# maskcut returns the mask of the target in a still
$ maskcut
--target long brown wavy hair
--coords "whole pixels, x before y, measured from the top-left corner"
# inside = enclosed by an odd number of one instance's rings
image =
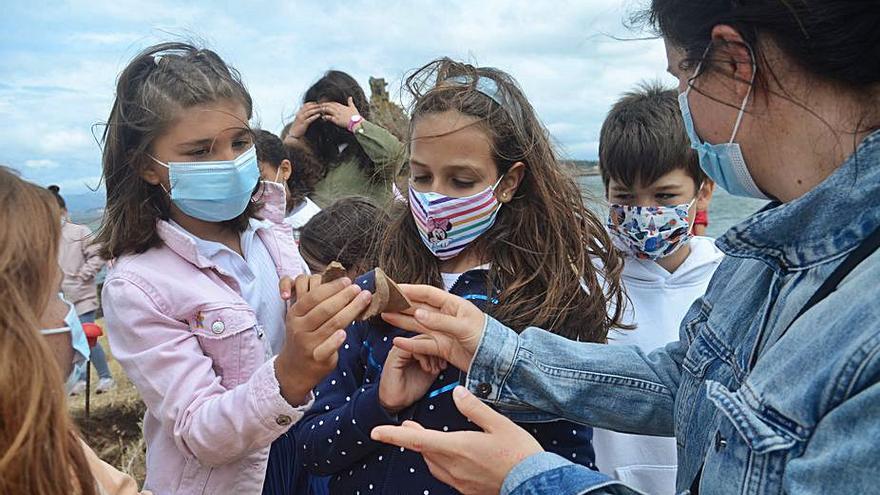
[[[602,221],[584,206],[584,198],[571,172],[560,165],[546,129],[514,79],[501,70],[474,66],[442,58],[423,66],[408,77],[405,86],[414,100],[410,132],[421,116],[453,110],[478,119],[477,123],[489,136],[499,174],[505,174],[516,161],[525,163],[525,173],[513,199],[501,208],[494,226],[467,249],[479,251],[482,259],[491,261],[488,278],[487,296],[499,288],[498,304],[487,309],[492,315],[516,331],[521,331],[530,326],[538,326],[565,337],[582,341],[605,342],[610,327],[619,327],[625,299],[619,280],[624,260],[611,246],[610,239]],[[407,201],[396,206],[392,221],[380,248],[380,264],[395,280],[443,287],[437,259],[422,245]],[[476,86],[480,77],[494,81],[501,104],[478,90]]]
[[[59,209],[50,192],[26,182],[4,167],[0,168],[0,256],[0,367],[0,493],[37,495],[94,494],[96,488],[74,426],[68,414],[61,374],[53,354],[39,332],[39,319],[47,305],[58,275],[57,254],[61,230]]]

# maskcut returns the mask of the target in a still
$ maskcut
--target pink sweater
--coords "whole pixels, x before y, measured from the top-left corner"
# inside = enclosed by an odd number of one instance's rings
[[[167,222],[158,220],[157,227],[164,244],[143,253],[120,257],[109,272],[103,290],[105,316],[111,348],[145,402],[144,435],[147,448],[147,474],[145,487],[158,494],[260,493],[263,483],[270,444],[302,417],[312,402],[295,409],[282,398],[274,369],[274,358],[267,358],[268,343],[256,326],[256,314],[240,295],[236,280],[199,254],[193,239]],[[266,205],[260,214],[277,225],[272,229],[257,230],[274,262],[279,276],[294,276],[308,271],[296,249],[289,226],[283,224],[284,189],[270,187],[260,198]]]
[[[98,299],[96,289],[95,277],[105,262],[98,254],[99,246],[93,242],[94,238],[90,229],[86,226],[63,221],[61,240],[59,250],[59,263],[63,273],[62,290],[67,300],[74,304],[78,315],[98,309]]]

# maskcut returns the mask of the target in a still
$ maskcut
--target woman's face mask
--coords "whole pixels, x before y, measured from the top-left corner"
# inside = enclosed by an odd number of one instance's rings
[[[66,326],[58,328],[41,330],[42,335],[47,336],[70,333],[70,345],[73,351],[73,360],[72,365],[65,363],[59,363],[63,371],[70,367],[70,371],[65,379],[65,389],[68,394],[82,375],[87,365],[90,354],[89,346],[85,333],[73,306],[65,301],[69,307],[69,311],[64,320]]]

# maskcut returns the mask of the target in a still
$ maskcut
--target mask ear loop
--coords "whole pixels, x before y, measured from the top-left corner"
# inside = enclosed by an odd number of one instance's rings
[[[749,83],[749,87],[747,93],[744,98],[741,105],[729,143],[733,143],[743,118],[745,113],[745,109],[748,103],[754,84],[756,76],[757,66],[752,48],[747,44],[745,44],[749,52],[752,69],[752,74]]]
[[[170,184],[170,166],[152,155],[148,153],[147,155],[153,160],[160,165],[164,166],[165,168],[169,170],[169,182],[170,188],[166,188],[163,183],[159,184],[163,191],[170,197],[171,195],[170,189],[174,188]]]
[[[695,196],[688,205],[688,217],[691,206],[692,207],[695,205],[699,197],[703,187],[705,186],[705,181],[703,181],[698,188]],[[688,224],[688,235],[693,235],[693,230],[695,226],[694,223],[689,221]]]

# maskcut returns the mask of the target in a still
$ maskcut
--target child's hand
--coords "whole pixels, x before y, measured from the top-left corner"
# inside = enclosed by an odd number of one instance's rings
[[[348,97],[347,106],[333,101],[322,103],[321,107],[323,115],[323,119],[332,123],[346,130],[352,117],[360,114],[351,97]]]
[[[297,140],[303,137],[311,123],[322,117],[321,105],[315,102],[305,102],[298,111],[295,117],[294,122],[291,126],[286,136],[281,136],[282,140]]]
[[[381,375],[379,387],[379,401],[383,408],[390,413],[394,414],[411,405],[424,396],[441,371],[447,368],[446,362],[433,356],[417,355],[395,346],[391,350],[386,359]],[[413,338],[418,339],[428,337],[420,335]]]
[[[323,378],[335,368],[338,358],[338,349],[345,340],[345,329],[370,304],[371,294],[352,284],[347,277],[322,285],[320,276],[301,275],[294,281],[296,301],[288,312],[286,324],[287,339],[275,362],[276,373],[284,398],[292,405],[297,406],[305,403],[309,393]]]

